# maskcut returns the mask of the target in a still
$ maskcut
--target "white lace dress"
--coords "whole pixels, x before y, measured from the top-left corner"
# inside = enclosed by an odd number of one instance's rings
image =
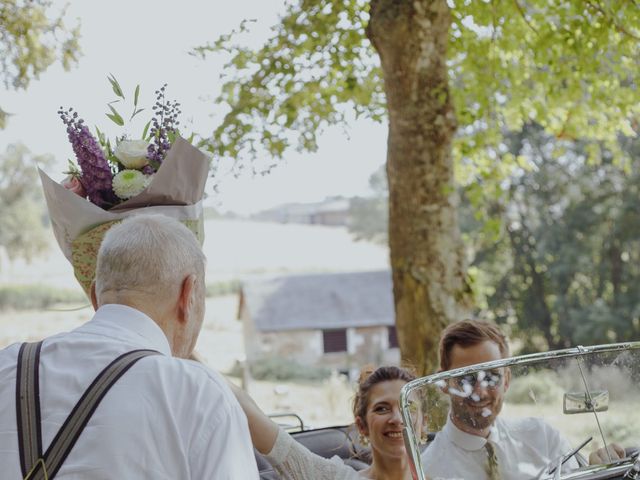
[[[362,480],[357,471],[348,466],[337,456],[327,459],[315,454],[297,442],[287,433],[280,429],[277,436],[276,441],[270,453],[265,456],[284,480]]]

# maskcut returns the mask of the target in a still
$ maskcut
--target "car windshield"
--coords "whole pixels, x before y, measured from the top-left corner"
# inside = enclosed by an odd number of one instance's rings
[[[408,447],[418,478],[499,478],[503,479],[568,478],[594,479],[620,478],[635,464],[640,437],[640,342],[573,349],[511,358],[450,371],[417,379],[404,387],[401,399],[405,421]],[[618,453],[608,454],[604,446]]]

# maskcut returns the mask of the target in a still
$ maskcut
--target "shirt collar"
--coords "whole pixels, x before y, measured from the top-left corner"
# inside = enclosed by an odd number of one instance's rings
[[[149,316],[138,310],[128,306],[117,304],[107,304],[99,308],[92,319],[76,330],[90,333],[94,333],[111,337],[137,344],[142,348],[153,349],[167,356],[171,356],[170,345],[162,329]]]
[[[475,451],[484,448],[487,439],[480,436],[470,434],[461,430],[454,424],[448,415],[447,421],[443,429],[443,430],[453,443],[467,451]],[[488,438],[492,443],[498,443],[500,439],[500,434],[499,429],[497,426],[501,420],[498,417],[491,428]]]

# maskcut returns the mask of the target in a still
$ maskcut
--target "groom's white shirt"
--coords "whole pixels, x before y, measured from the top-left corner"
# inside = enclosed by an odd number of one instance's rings
[[[488,438],[472,435],[457,428],[449,417],[442,431],[438,432],[434,440],[423,453],[421,458],[423,469],[430,478],[477,480],[489,479],[486,470],[488,455],[484,445],[488,440],[492,442],[497,458],[502,480],[509,480],[533,478],[547,465],[568,452],[571,448],[567,440],[562,437],[558,431],[540,418],[528,417],[516,419],[505,419],[498,417],[491,428]],[[565,464],[563,470],[569,470],[579,467],[573,458]]]

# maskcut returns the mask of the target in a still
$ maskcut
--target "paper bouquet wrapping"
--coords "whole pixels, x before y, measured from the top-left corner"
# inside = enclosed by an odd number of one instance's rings
[[[88,296],[94,279],[97,254],[104,235],[113,224],[129,216],[143,212],[163,214],[181,221],[194,233],[202,244],[204,237],[202,201],[209,168],[209,161],[206,155],[182,138],[177,137],[157,172],[152,177],[147,187],[139,194],[106,210],[101,208],[54,181],[43,170],[39,171],[55,237],[66,258],[71,262],[76,278]]]

